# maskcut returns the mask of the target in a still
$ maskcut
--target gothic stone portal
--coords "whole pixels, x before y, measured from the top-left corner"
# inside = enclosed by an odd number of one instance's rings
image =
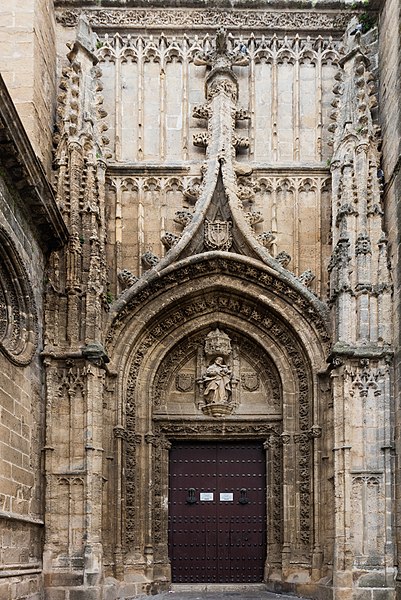
[[[126,500],[127,504],[126,545],[133,569],[139,569],[142,543],[149,566],[146,576],[152,578],[155,589],[165,589],[169,581],[258,581],[276,579],[290,572],[302,573],[311,555],[311,455],[313,440],[310,434],[310,376],[307,363],[293,336],[286,358],[284,342],[291,334],[282,333],[277,343],[268,335],[263,335],[247,321],[246,333],[241,321],[227,313],[223,323],[214,321],[189,331],[187,322],[183,326],[184,336],[175,328],[177,343],[167,348],[155,339],[151,347],[139,343],[132,359],[127,391],[127,424],[136,428],[127,432]],[[219,452],[238,447],[243,455],[249,447],[257,448],[259,466],[264,465],[257,475],[264,480],[262,485],[247,485],[241,472],[230,467],[226,472],[219,470]],[[186,446],[189,442],[201,452],[215,452],[217,457],[207,464],[212,470],[199,470],[195,455],[188,476],[175,470],[177,448]],[[193,551],[198,555],[197,573],[181,560],[186,553],[181,538],[200,534]],[[230,553],[213,572],[209,568],[212,562],[205,557],[210,552],[218,553],[227,543]],[[252,557],[252,567],[242,553],[249,546],[259,549]],[[290,548],[292,563],[283,564],[283,547]],[[200,498],[200,492],[218,494],[211,502]],[[258,519],[249,541],[249,518]],[[285,501],[285,495],[300,498],[296,505]],[[232,474],[242,479],[231,486],[224,479],[231,479]],[[220,500],[220,493],[233,494],[233,500]],[[203,533],[202,519],[209,520],[210,527]],[[185,484],[171,480],[178,476],[188,480]],[[131,566],[125,561],[125,571],[129,576]],[[139,485],[144,494],[135,495]],[[154,332],[164,331],[159,324]],[[261,451],[267,455],[260,461]],[[169,323],[175,322],[170,314]],[[195,481],[203,476],[205,481]]]

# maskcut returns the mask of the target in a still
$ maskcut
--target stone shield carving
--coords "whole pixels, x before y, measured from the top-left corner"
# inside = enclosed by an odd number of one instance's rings
[[[192,374],[186,373],[179,373],[176,377],[176,387],[177,391],[186,392],[188,392],[192,390],[194,385],[194,377]]]
[[[252,392],[258,390],[259,386],[259,377],[257,373],[255,372],[245,372],[241,374],[241,381],[242,387],[244,390]]]
[[[232,244],[232,225],[231,221],[214,220],[213,222],[206,220],[204,234],[205,247],[216,250],[228,250]]]

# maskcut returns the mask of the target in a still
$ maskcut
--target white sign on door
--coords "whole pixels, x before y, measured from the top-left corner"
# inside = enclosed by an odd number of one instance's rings
[[[214,496],[213,492],[201,492],[200,495],[200,501],[212,501],[214,500]]]
[[[233,493],[223,492],[225,493],[220,493],[220,501],[232,502],[233,500]]]

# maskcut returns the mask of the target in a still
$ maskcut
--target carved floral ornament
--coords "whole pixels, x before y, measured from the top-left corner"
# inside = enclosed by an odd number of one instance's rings
[[[325,29],[343,31],[351,18],[358,13],[341,11],[337,13],[328,13],[316,11],[291,11],[241,10],[234,10],[226,11],[210,8],[206,10],[189,10],[173,8],[175,9],[127,9],[123,11],[119,9],[96,9],[85,12],[92,27],[143,27],[152,28],[169,27],[173,28],[178,27],[192,28],[201,27],[234,27],[249,28],[253,30],[257,28],[277,30],[320,30]],[[67,27],[75,27],[81,13],[81,9],[58,9],[56,16],[57,22]]]
[[[4,229],[0,227],[0,349],[12,363],[22,366],[27,365],[32,359],[37,347],[38,333],[37,313],[32,290],[26,270],[15,246],[11,239]]]

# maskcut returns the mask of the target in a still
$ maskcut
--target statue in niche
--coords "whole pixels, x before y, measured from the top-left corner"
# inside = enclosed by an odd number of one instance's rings
[[[208,368],[203,376],[204,389],[203,396],[204,394],[206,404],[221,404],[228,403],[231,395],[231,371],[224,361],[222,357],[218,356]]]
[[[206,416],[221,417],[232,414],[239,405],[238,388],[238,383],[240,379],[239,354],[235,343],[232,348],[230,338],[225,332],[216,328],[207,335],[204,342],[204,348],[198,347],[197,366],[197,372],[196,405]]]

